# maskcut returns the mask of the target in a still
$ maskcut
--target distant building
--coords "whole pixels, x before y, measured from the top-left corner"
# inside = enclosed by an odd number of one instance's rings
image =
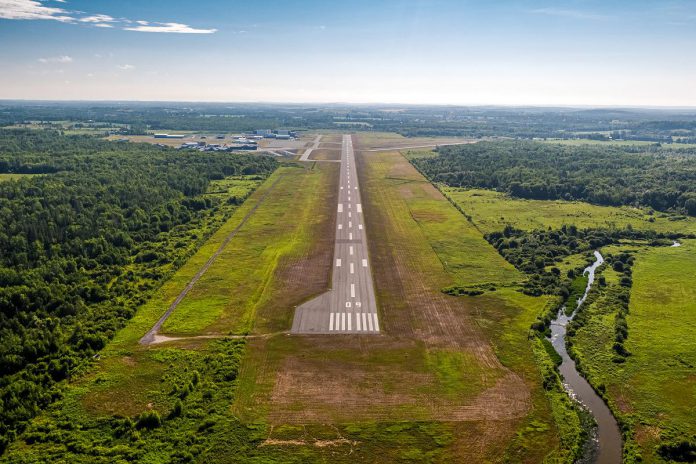
[[[161,133],[157,134],[158,133],[154,134],[154,138],[176,139],[182,139],[186,136],[182,134],[171,134]]]

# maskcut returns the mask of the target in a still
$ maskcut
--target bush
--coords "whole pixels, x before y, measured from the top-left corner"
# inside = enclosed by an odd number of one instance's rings
[[[138,418],[136,422],[136,429],[146,429],[151,430],[160,427],[162,424],[161,417],[157,411],[151,410],[142,413]]]

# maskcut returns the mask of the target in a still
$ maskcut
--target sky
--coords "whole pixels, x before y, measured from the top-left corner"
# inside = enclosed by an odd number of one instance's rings
[[[0,0],[0,99],[273,102],[324,102],[485,105],[696,106],[696,0],[567,1],[365,0],[196,0]]]

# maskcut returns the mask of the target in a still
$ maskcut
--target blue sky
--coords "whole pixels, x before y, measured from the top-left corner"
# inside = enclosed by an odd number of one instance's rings
[[[158,0],[0,0],[0,99],[50,99],[419,103],[451,104],[696,106],[696,1],[458,1],[450,0],[414,1],[243,1],[227,0],[170,1]]]

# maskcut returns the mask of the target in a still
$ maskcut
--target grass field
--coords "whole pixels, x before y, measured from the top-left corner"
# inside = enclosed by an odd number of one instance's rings
[[[481,230],[486,233],[503,230],[507,224],[526,230],[553,228],[559,228],[563,225],[574,224],[580,228],[605,227],[625,228],[628,224],[637,229],[645,229],[668,233],[673,232],[696,233],[696,219],[656,212],[651,215],[647,210],[628,207],[597,206],[582,202],[531,200],[513,198],[503,193],[488,190],[474,189],[463,189],[443,187],[443,191],[455,201]]]
[[[689,437],[696,433],[695,415],[696,381],[694,374],[696,343],[692,335],[696,329],[696,288],[693,284],[693,277],[696,273],[696,241],[686,240],[681,247],[644,248],[633,246],[616,247],[610,251],[629,250],[636,252],[629,314],[627,320],[629,331],[626,348],[632,353],[623,364],[612,363],[614,314],[605,312],[601,297],[587,309],[590,316],[586,325],[578,331],[574,345],[584,369],[593,383],[606,390],[606,396],[613,408],[633,430],[627,456],[633,459],[639,454],[645,462],[663,462],[654,450],[661,442],[669,442],[678,437]],[[616,281],[609,269],[607,282]]]
[[[18,174],[0,173],[0,182],[7,181],[22,179],[23,178],[35,176],[37,174]]]

